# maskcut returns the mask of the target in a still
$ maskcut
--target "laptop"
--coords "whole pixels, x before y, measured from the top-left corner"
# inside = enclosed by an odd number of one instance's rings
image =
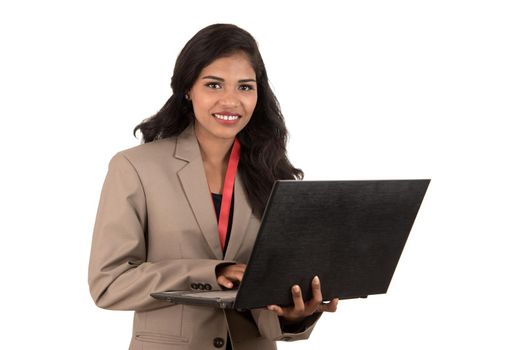
[[[150,294],[154,298],[178,304],[205,305],[222,308],[246,310],[274,304],[285,306],[293,305],[290,289],[295,283],[301,287],[304,299],[308,300],[312,298],[311,281],[315,275],[319,276],[324,300],[359,298],[386,293],[409,234],[429,184],[429,179],[409,180],[310,181],[280,180],[275,182],[262,218],[260,229],[242,281],[237,289],[216,291],[167,291]]]

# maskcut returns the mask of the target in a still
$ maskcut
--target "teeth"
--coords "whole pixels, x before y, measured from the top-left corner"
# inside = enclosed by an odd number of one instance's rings
[[[219,119],[224,120],[228,120],[228,121],[232,120],[236,120],[240,117],[239,116],[223,115],[217,114],[213,114],[213,116]]]

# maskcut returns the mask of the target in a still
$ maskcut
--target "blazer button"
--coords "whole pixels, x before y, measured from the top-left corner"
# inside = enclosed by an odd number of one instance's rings
[[[212,288],[212,286],[208,283],[207,282],[204,286],[205,290],[211,290]]]
[[[198,283],[198,289],[203,290],[204,290],[204,284],[202,283]]]
[[[213,343],[213,345],[217,348],[223,347],[225,343],[224,339],[223,338],[217,337],[218,338],[214,338]]]
[[[198,289],[199,287],[197,283],[191,283],[190,287],[192,288],[190,289]]]

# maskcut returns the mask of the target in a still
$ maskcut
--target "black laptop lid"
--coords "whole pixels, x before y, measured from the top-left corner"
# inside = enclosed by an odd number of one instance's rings
[[[320,277],[324,301],[337,297],[344,299],[383,293],[387,290],[430,180],[378,180],[374,181],[277,181],[274,186],[250,260],[234,307],[240,309],[249,309],[273,304],[292,305],[290,289],[294,283],[301,286],[305,300],[312,297],[310,285],[312,279],[316,274]]]

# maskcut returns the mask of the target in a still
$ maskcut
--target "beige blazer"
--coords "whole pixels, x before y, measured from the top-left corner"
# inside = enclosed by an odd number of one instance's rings
[[[94,230],[88,276],[91,295],[98,306],[107,309],[135,311],[130,349],[152,350],[185,349],[225,349],[228,329],[235,349],[276,349],[275,340],[295,340],[308,338],[314,324],[301,333],[282,333],[277,315],[272,312],[260,309],[245,313],[208,307],[174,305],[151,298],[150,292],[194,288],[208,285],[219,291],[214,268],[225,261],[247,263],[261,222],[252,213],[240,176],[235,179],[234,214],[228,249],[224,258],[219,242],[216,216],[208,186],[198,143],[192,125],[180,135],[144,144],[117,153],[111,160],[101,194]]]

